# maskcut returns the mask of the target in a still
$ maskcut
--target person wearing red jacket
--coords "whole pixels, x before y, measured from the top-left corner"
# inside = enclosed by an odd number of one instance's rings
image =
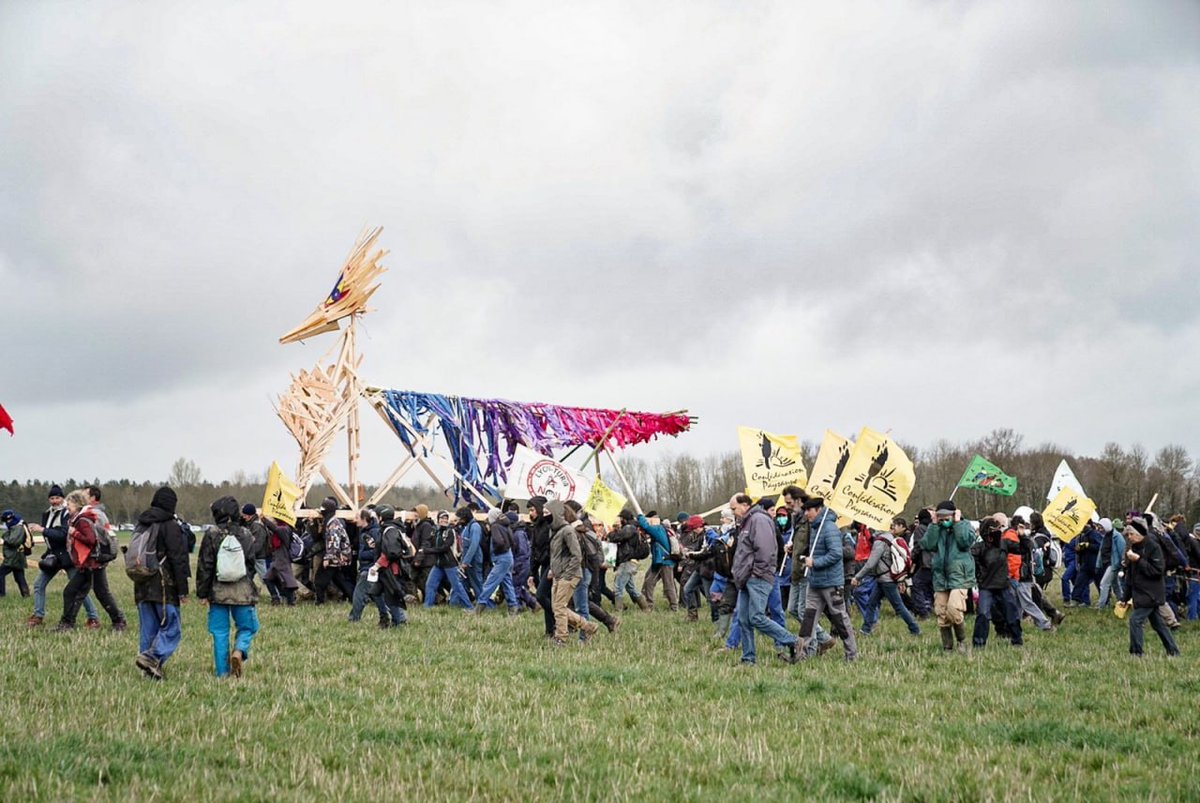
[[[99,525],[95,511],[88,509],[90,499],[84,490],[73,490],[65,497],[68,514],[68,552],[76,572],[63,590],[64,610],[56,632],[73,631],[79,609],[89,591],[93,590],[95,572],[102,567],[95,557],[95,547],[97,543],[96,529]],[[123,631],[126,627],[126,620],[105,584],[94,589],[97,599],[110,617],[114,631]]]
[[[1011,587],[1015,589],[1022,614],[1030,616],[1039,630],[1050,632],[1054,630],[1054,626],[1033,599],[1032,554],[1033,542],[1028,530],[1028,525],[1021,516],[1014,516],[1010,522],[1004,513],[995,513],[992,517],[1004,530],[1002,538],[1002,549],[1006,553],[1009,579]]]

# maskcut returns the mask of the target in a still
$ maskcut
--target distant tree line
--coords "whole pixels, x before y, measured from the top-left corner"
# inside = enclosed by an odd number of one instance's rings
[[[917,483],[904,514],[911,517],[920,509],[949,497],[973,455],[978,453],[1018,480],[1018,492],[1011,498],[962,489],[954,497],[961,510],[973,518],[1026,504],[1040,511],[1046,504],[1045,496],[1059,462],[1065,458],[1102,515],[1120,515],[1131,509],[1142,510],[1157,492],[1156,512],[1164,516],[1181,512],[1192,522],[1200,520],[1200,467],[1183,446],[1167,445],[1151,456],[1140,444],[1127,448],[1109,442],[1097,456],[1080,456],[1051,443],[1026,448],[1022,436],[1010,429],[997,429],[977,441],[956,444],[941,439],[924,450],[910,444],[901,444],[915,466]],[[725,502],[745,486],[740,453],[734,451],[699,458],[688,455],[665,455],[652,462],[634,457],[617,458],[642,508],[668,516],[681,511],[700,514]],[[192,523],[208,523],[210,502],[225,493],[260,506],[265,492],[265,472],[252,476],[240,471],[221,483],[207,482],[194,462],[180,457],[166,481],[179,495],[178,513]],[[135,521],[162,482],[104,481],[69,478],[55,481],[66,490],[94,483],[102,487],[110,518],[117,523]],[[51,481],[0,481],[0,508],[14,508],[27,518],[36,518],[45,507]],[[451,501],[431,486],[394,487],[385,497],[386,502],[404,510],[423,502],[432,509],[452,507]],[[330,491],[320,483],[310,490],[305,504],[314,508]],[[819,444],[803,442],[804,464],[811,469]],[[605,470],[604,483],[624,494],[620,478]],[[365,495],[370,498],[377,486],[365,486]]]
[[[1026,505],[1041,511],[1046,505],[1046,495],[1058,464],[1065,458],[1102,515],[1120,515],[1131,509],[1143,510],[1155,493],[1159,494],[1153,510],[1162,515],[1183,514],[1193,523],[1200,518],[1200,468],[1181,445],[1167,445],[1151,456],[1140,444],[1127,448],[1109,442],[1098,456],[1077,455],[1051,442],[1026,448],[1021,435],[1010,429],[998,429],[977,440],[960,444],[941,439],[925,449],[900,443],[914,464],[917,482],[904,514],[911,517],[922,507],[933,505],[951,495],[972,457],[978,453],[1018,479],[1018,490],[1011,499],[962,488],[953,498],[960,508],[973,518]],[[665,514],[680,511],[696,513],[712,509],[746,487],[740,453],[733,451],[703,458],[670,454],[651,462],[632,457],[621,461],[622,469],[643,508]],[[819,443],[802,442],[805,465],[811,470]],[[624,494],[618,476],[604,471],[604,481]]]

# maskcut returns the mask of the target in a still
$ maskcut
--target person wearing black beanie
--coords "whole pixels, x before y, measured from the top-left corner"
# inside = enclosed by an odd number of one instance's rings
[[[1179,651],[1168,626],[1158,609],[1167,602],[1164,580],[1166,565],[1162,546],[1156,538],[1150,535],[1150,528],[1144,518],[1132,517],[1124,531],[1129,542],[1124,561],[1126,568],[1126,581],[1122,596],[1123,601],[1134,606],[1129,618],[1130,645],[1129,650],[1133,656],[1142,657],[1144,644],[1143,637],[1145,621],[1149,619],[1151,626],[1159,637],[1168,656],[1178,656]]]
[[[224,496],[213,502],[210,508],[217,526],[206,529],[197,560],[196,588],[197,596],[209,602],[208,628],[213,640],[214,669],[218,678],[230,675],[240,677],[245,662],[249,659],[252,640],[259,628],[256,608],[258,589],[253,579],[255,572],[252,535],[240,522],[240,507],[232,496]],[[231,618],[236,629],[234,648],[231,653],[229,640]]]
[[[164,677],[163,667],[179,646],[182,636],[180,606],[187,600],[190,571],[187,536],[175,516],[177,496],[171,488],[164,486],[155,491],[149,509],[140,514],[130,547],[135,548],[140,534],[153,532],[156,543],[155,553],[159,555],[159,572],[134,581],[134,594],[139,620],[139,647],[135,665],[150,678],[161,681]]]

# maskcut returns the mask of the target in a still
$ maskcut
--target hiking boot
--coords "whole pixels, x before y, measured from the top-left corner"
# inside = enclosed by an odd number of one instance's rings
[[[816,655],[819,657],[835,647],[835,640],[831,638],[826,641],[818,644]]]
[[[1066,616],[1064,612],[1056,610],[1052,617],[1051,621],[1054,626],[1059,626],[1065,620]]]
[[[278,597],[273,597],[270,602],[270,605],[274,606],[278,606],[282,604],[282,599]]]
[[[698,610],[694,609],[688,609],[687,614],[687,621],[692,622],[698,622]]]
[[[240,678],[242,674],[244,655],[240,650],[234,650],[230,657],[230,672],[233,677]]]
[[[88,619],[85,624],[85,628],[89,630],[100,630],[100,623],[98,619]],[[72,629],[75,625],[71,625]]]
[[[160,663],[151,656],[145,653],[139,653],[135,660],[135,665],[148,677],[155,680],[163,680],[163,675]]]
[[[381,616],[378,621],[377,626],[380,629],[388,629],[391,625],[390,618],[386,616]]]
[[[71,632],[75,630],[75,625],[68,622],[61,622],[54,628],[53,632],[60,633]]]
[[[523,610],[518,606],[512,606],[507,608],[507,612],[506,615],[510,617],[514,617],[520,614]]]
[[[35,615],[31,615],[28,619],[26,623],[28,628],[34,628],[42,626],[44,620],[43,617]]]
[[[615,634],[617,631],[621,623],[621,619],[617,617],[612,617],[610,621],[605,624],[610,634]]]
[[[113,622],[112,627],[113,632],[123,632],[127,630],[127,623],[124,619]]]
[[[679,607],[676,603],[676,605],[671,605],[669,609],[671,613],[676,613],[679,611]]]
[[[580,644],[585,644],[591,640],[599,630],[599,626],[589,621],[585,627],[581,628],[580,639]]]
[[[649,611],[652,609],[653,603],[646,599],[644,596],[639,598],[635,601],[636,603],[642,611]]]

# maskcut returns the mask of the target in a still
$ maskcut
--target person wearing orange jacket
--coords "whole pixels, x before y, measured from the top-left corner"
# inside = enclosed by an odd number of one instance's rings
[[[1032,555],[1033,541],[1029,533],[1027,522],[1020,516],[1014,516],[1011,522],[1004,513],[995,513],[992,518],[1003,528],[1002,545],[1007,557],[1008,571],[1010,584],[1016,591],[1021,612],[1033,619],[1036,627],[1043,631],[1054,631],[1054,626],[1033,599]]]

